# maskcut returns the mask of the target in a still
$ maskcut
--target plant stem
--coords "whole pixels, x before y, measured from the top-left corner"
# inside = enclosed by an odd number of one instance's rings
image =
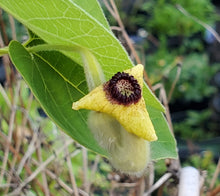
[[[58,45],[42,44],[38,45],[32,47],[28,47],[26,48],[28,52],[34,53],[32,52],[48,51],[57,50],[61,51],[59,50],[68,51],[79,52],[81,51],[81,47],[79,46],[74,46]]]
[[[0,48],[0,56],[2,56],[6,54],[8,54],[8,47],[3,47],[5,48]]]
[[[41,45],[37,45],[32,47],[26,47],[26,50],[31,53],[35,52],[46,51],[59,50],[68,51],[79,52],[83,49],[82,48],[78,46],[74,46],[58,45],[43,44],[39,44]],[[8,54],[9,50],[9,48],[7,47],[3,47],[5,48],[0,48],[0,56],[2,56],[6,54]]]

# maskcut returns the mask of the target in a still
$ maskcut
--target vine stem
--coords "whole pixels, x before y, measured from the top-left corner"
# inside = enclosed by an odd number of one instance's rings
[[[6,54],[8,54],[8,47],[2,47],[4,48],[0,48],[0,56],[2,56]]]
[[[28,52],[34,53],[32,52],[48,51],[56,50],[60,51],[61,50],[66,51],[81,52],[82,48],[83,47],[77,46],[73,46],[61,45],[45,44],[39,44],[41,45],[37,45],[32,47],[28,47],[26,48]]]
[[[31,53],[43,51],[62,50],[65,51],[71,51],[80,52],[82,49],[82,47],[78,46],[74,46],[58,45],[43,44],[39,44],[41,45],[38,45],[30,47],[26,47],[26,50]],[[2,47],[4,48],[0,48],[0,56],[2,56],[9,53],[9,47]],[[24,46],[26,45],[25,43]]]

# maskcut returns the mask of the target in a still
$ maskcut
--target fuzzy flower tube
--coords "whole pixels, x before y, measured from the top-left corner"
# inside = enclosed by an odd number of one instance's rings
[[[147,111],[144,99],[142,95],[143,81],[143,65],[140,64],[128,70],[116,73],[109,81],[103,83],[99,82],[91,82],[93,78],[97,81],[103,81],[103,73],[99,79],[101,70],[91,53],[81,53],[84,61],[84,68],[90,92],[85,96],[79,100],[73,103],[72,108],[74,110],[85,109],[92,110],[88,117],[88,126],[94,135],[100,146],[108,152],[110,160],[114,168],[128,174],[140,176],[145,170],[150,160],[150,146],[149,142],[157,140],[157,137],[154,128]],[[94,83],[102,83],[98,86],[94,87]],[[88,68],[92,68],[93,72],[88,72]],[[89,86],[90,81],[93,85]],[[93,70],[98,70],[97,73]]]

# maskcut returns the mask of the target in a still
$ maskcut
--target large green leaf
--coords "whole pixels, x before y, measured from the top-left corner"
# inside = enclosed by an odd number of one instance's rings
[[[59,126],[68,134],[81,144],[90,149],[101,154],[106,155],[103,149],[100,148],[87,126],[87,111],[83,110],[77,111],[73,111],[71,107],[72,106],[72,102],[77,100],[87,92],[85,78],[83,81],[84,75],[82,67],[78,65],[73,61],[65,56],[61,53],[56,51],[44,52],[36,54],[29,54],[23,46],[18,42],[12,41],[9,46],[9,52],[11,60],[22,75],[30,87],[35,96],[39,101],[46,112],[56,123]],[[62,74],[59,70],[63,70]]]
[[[36,34],[48,43],[53,44],[71,46],[76,45],[87,48],[94,54],[102,67],[107,80],[111,78],[115,73],[132,67],[133,65],[124,49],[106,25],[101,18],[100,7],[98,6],[94,7],[95,4],[86,0],[77,1],[65,0],[22,0],[0,0],[0,6],[11,14]],[[162,106],[146,86],[145,85],[144,96],[147,104],[162,111],[164,110]],[[87,5],[91,3],[93,6],[94,11],[87,12],[88,6],[81,6],[85,4]],[[79,59],[72,53],[66,53],[64,53],[80,63]],[[97,11],[98,17],[94,17]],[[86,7],[86,10],[82,9]]]
[[[95,2],[92,9],[87,5],[88,1],[84,0],[78,1],[72,0],[40,0],[36,1],[32,0],[0,0],[0,6],[11,14],[47,43],[55,45],[62,45],[67,47],[76,46],[87,48],[93,53],[102,67],[107,80],[118,71],[124,70],[133,66],[125,50],[111,32],[97,2],[93,0],[89,2]],[[35,54],[30,54],[17,42],[10,43],[10,56],[16,67],[21,73],[48,114],[59,126],[80,143],[90,149],[102,154],[105,153],[96,143],[86,124],[87,112],[82,110],[78,112],[72,111],[71,106],[72,101],[77,100],[87,93],[87,89],[85,81],[85,78],[80,58],[72,52],[64,52],[70,59],[58,52],[43,52]],[[160,111],[164,111],[163,107],[151,92],[145,84],[143,93],[149,113],[156,130],[159,140],[151,144],[152,152],[151,156],[153,160],[169,157],[176,158],[175,141],[170,132],[165,119]],[[81,66],[77,65],[75,62],[81,64]]]

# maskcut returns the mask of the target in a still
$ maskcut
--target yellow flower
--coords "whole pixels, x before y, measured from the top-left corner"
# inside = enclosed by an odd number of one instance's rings
[[[127,131],[136,135],[139,137],[149,141],[153,141],[157,140],[157,137],[154,128],[147,111],[144,99],[142,96],[143,80],[143,65],[139,64],[131,69],[125,71],[121,73],[119,72],[113,76],[111,80],[97,87],[88,94],[82,98],[78,101],[73,103],[72,108],[73,110],[86,109],[91,110],[108,114],[116,119]]]

